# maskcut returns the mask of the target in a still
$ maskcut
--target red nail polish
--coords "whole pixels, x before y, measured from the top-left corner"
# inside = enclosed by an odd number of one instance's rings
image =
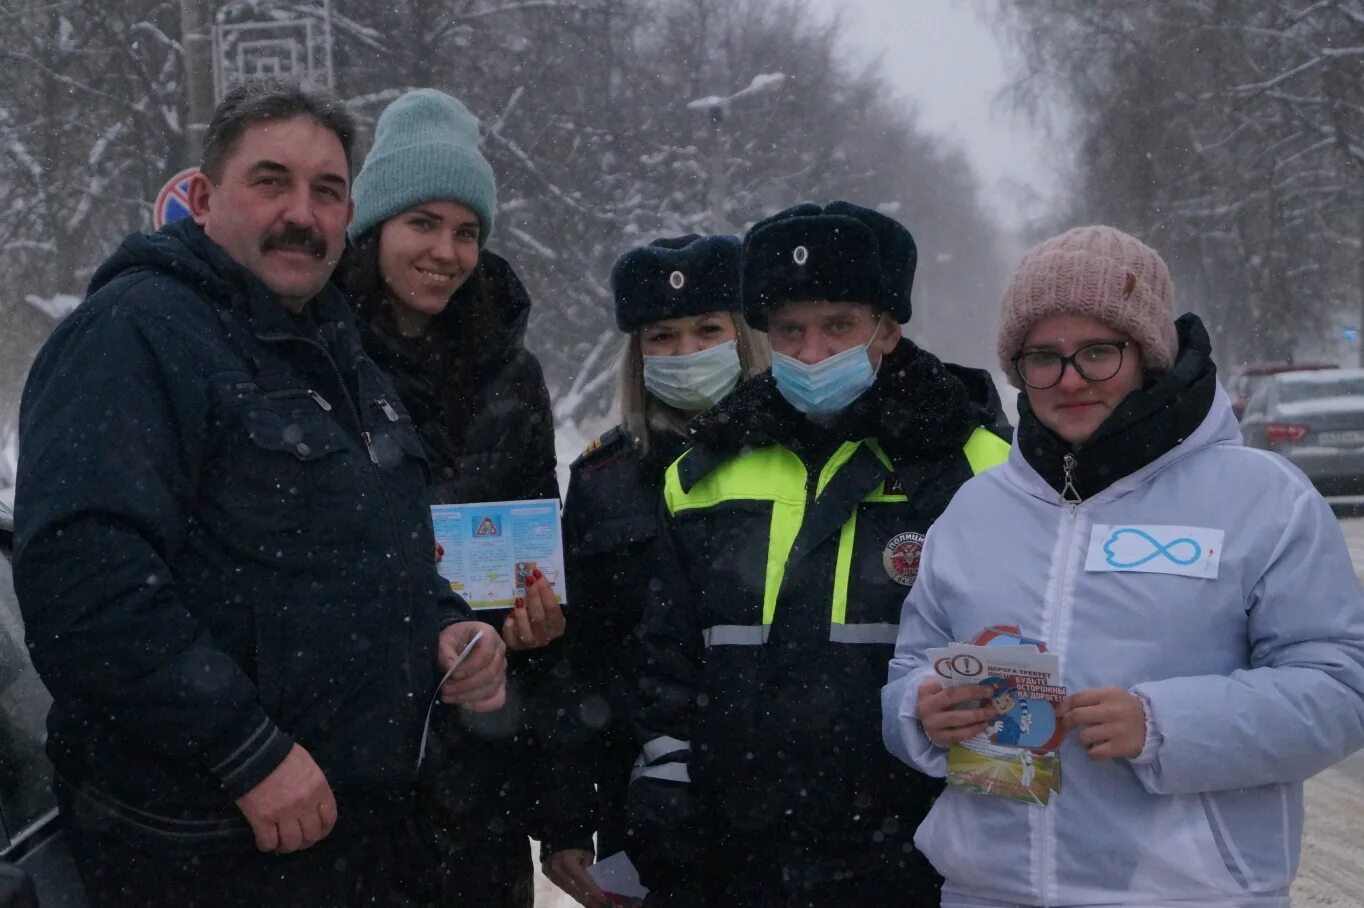
[[[533,575],[536,580],[544,579],[544,576],[540,569],[534,569]]]
[[[518,596],[515,600],[515,608],[520,609],[524,608],[524,599]]]
[[[528,574],[525,579],[525,584],[527,588],[535,584],[537,577],[533,574]]]

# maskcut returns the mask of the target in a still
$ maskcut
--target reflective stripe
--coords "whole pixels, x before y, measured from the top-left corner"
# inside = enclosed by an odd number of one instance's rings
[[[761,646],[767,642],[771,626],[767,624],[761,625],[718,625],[702,630],[705,647],[721,645]]]
[[[1010,444],[985,428],[976,428],[964,446],[963,450],[974,474],[978,474],[988,469],[1006,462],[1010,451]]]
[[[671,762],[655,766],[634,768],[631,773],[631,782],[644,778],[684,783],[690,783],[688,764],[679,762]]]
[[[831,625],[830,638],[832,642],[855,644],[895,644],[898,632],[898,625],[886,623],[865,623],[845,624],[837,623]]]
[[[708,509],[732,500],[767,501],[772,507],[762,595],[762,625],[721,625],[703,630],[705,646],[730,645],[758,646],[767,643],[791,550],[804,520],[807,470],[797,456],[782,445],[769,445],[732,458],[701,478],[690,490],[683,492],[678,468],[687,453],[668,467],[663,495],[669,514]],[[853,643],[894,643],[896,625],[845,625],[858,518],[855,509],[841,530],[830,597],[831,641]],[[1011,445],[987,429],[975,428],[962,450],[974,475],[1006,462]],[[816,476],[815,491],[818,496],[864,443],[889,471],[891,462],[875,439],[844,442]],[[888,494],[884,486],[869,493],[864,501],[894,503],[906,501],[902,494]]]
[[[824,465],[817,480],[816,497],[822,495],[827,485],[833,478],[851,459],[863,442],[859,441],[844,441]]]
[[[682,751],[690,751],[690,746],[689,742],[664,735],[644,743],[642,750],[643,761],[647,764],[653,763],[662,757]]]
[[[676,515],[689,510],[706,509],[728,501],[741,500],[769,501],[772,507],[764,579],[762,618],[764,624],[771,624],[775,613],[777,599],[783,583],[787,560],[803,520],[806,494],[806,468],[795,454],[781,445],[768,445],[730,460],[704,477],[685,493],[681,486],[679,466],[687,453],[671,464],[665,474],[664,499],[669,514]]]
[[[841,528],[835,566],[835,571],[832,595],[832,603],[831,620],[834,625],[841,625],[846,619],[846,615],[857,520],[857,511],[854,512]]]

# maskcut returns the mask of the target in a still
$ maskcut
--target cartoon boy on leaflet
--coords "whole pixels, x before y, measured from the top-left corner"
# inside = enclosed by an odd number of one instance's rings
[[[1026,698],[1020,701],[1017,689],[1009,685],[1004,678],[996,676],[985,679],[982,684],[992,690],[990,700],[998,716],[986,729],[992,743],[1004,746],[1019,746],[1023,736],[1031,730],[1032,719]],[[1012,714],[1015,706],[1019,706],[1021,714],[1016,720]]]

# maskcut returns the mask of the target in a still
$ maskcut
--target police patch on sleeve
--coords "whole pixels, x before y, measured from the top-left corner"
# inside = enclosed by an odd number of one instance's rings
[[[921,554],[925,538],[923,534],[912,532],[904,532],[891,538],[883,551],[883,565],[888,576],[897,583],[907,587],[912,587],[919,572]]]

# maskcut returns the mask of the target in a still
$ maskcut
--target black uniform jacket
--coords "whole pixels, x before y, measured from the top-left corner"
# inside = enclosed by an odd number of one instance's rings
[[[693,447],[671,469],[643,624],[641,759],[629,791],[645,883],[663,890],[770,872],[793,879],[844,879],[887,866],[931,887],[933,874],[912,847],[912,835],[942,785],[893,759],[881,744],[879,698],[904,600],[914,579],[922,536],[973,471],[1003,461],[1009,446],[989,430],[1002,424],[992,384],[984,374],[947,365],[905,340],[882,363],[875,385],[828,426],[805,418],[784,402],[769,375],[757,376],[691,424]]]

